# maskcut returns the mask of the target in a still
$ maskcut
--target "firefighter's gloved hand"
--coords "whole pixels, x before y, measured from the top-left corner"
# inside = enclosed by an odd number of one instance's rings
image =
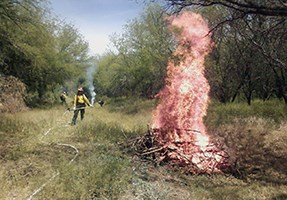
[[[76,107],[73,107],[74,112],[76,109]]]

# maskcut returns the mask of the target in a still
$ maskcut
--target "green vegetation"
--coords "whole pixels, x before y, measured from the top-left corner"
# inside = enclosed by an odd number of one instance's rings
[[[0,76],[14,76],[24,83],[28,94],[25,99],[27,104],[31,107],[47,105],[53,105],[58,102],[59,90],[74,91],[78,86],[87,87],[87,82],[85,72],[89,66],[97,66],[97,72],[92,78],[97,94],[110,97],[120,97],[152,99],[160,90],[163,86],[165,81],[167,63],[174,61],[179,62],[182,58],[172,55],[177,43],[172,36],[167,18],[169,14],[164,8],[154,3],[149,4],[139,17],[126,24],[123,35],[111,35],[111,41],[117,51],[95,56],[88,55],[88,44],[78,30],[72,25],[51,15],[48,1],[44,0],[37,1],[33,0],[5,0],[0,3],[0,46],[2,50],[0,54]],[[257,99],[265,101],[276,98],[287,103],[286,88],[287,83],[286,72],[286,47],[281,44],[286,44],[286,18],[283,13],[278,15],[260,15],[261,1],[257,0],[251,5],[243,0],[236,0],[241,3],[226,3],[238,6],[248,4],[239,11],[244,14],[240,15],[233,9],[213,0],[215,4],[202,1],[197,8],[186,8],[202,14],[212,29],[212,38],[214,42],[213,50],[206,60],[206,75],[211,89],[210,94],[212,98],[222,103],[237,102],[245,101],[250,105]],[[274,13],[273,5],[285,11],[286,7],[282,2],[265,2],[261,4]],[[253,6],[258,6],[258,13],[249,14],[243,12]],[[178,6],[187,7],[197,2],[190,1],[186,4],[182,0]],[[174,1],[165,1],[171,3]]]
[[[223,104],[213,101],[209,107],[209,113],[206,119],[206,121],[209,126],[216,127],[220,125],[228,123],[232,123],[232,120],[237,119],[250,118],[248,117],[258,118],[262,118],[268,120],[273,125],[275,121],[278,124],[287,120],[287,108],[282,101],[277,100],[263,101],[259,100],[255,100],[252,105],[241,103],[231,103]]]
[[[25,84],[28,94],[25,102],[30,106],[40,106],[44,104],[52,105],[55,101],[55,93],[61,89],[68,80],[80,78],[85,72],[87,65],[94,64],[95,59],[88,56],[88,45],[79,32],[73,25],[68,24],[62,20],[53,16],[49,13],[50,9],[48,6],[47,1],[43,0],[38,1],[32,0],[15,1],[13,0],[5,0],[0,2],[0,45],[1,49],[0,56],[0,76],[13,76],[17,78]]]
[[[125,97],[120,97],[118,98],[113,98],[108,101],[108,107],[109,111],[114,112],[121,112],[127,114],[135,114],[143,110],[147,113],[151,113],[152,112],[152,108],[156,106],[156,100],[147,100],[135,97],[129,97],[131,98]]]
[[[127,24],[124,34],[110,37],[118,52],[94,57],[88,56],[88,44],[74,26],[52,16],[46,0],[1,0],[0,5],[0,134],[0,199],[185,199],[266,199],[279,200],[287,199],[287,177],[286,170],[287,150],[286,69],[286,33],[287,21],[284,12],[286,5],[280,1],[268,1],[264,2],[257,0],[252,3],[243,0],[233,1],[224,1],[243,8],[232,9],[223,6],[215,0],[203,1],[193,10],[202,14],[213,29],[214,50],[206,61],[207,68],[206,74],[211,87],[210,93],[212,100],[205,121],[209,135],[213,141],[222,144],[234,161],[237,170],[233,175],[192,176],[176,171],[171,171],[161,166],[156,167],[128,154],[121,144],[129,139],[144,134],[150,121],[153,109],[156,105],[156,100],[152,100],[164,84],[167,63],[173,59],[180,63],[181,58],[170,58],[175,47],[175,42],[168,29],[167,12],[157,4],[151,4],[140,17]],[[92,109],[87,109],[85,119],[74,126],[68,125],[72,117],[72,112],[65,112],[65,108],[55,105],[59,100],[59,91],[64,89],[69,92],[80,86],[87,86],[85,71],[88,67],[95,65],[99,68],[93,79],[97,94],[106,102],[103,108],[97,105]],[[183,7],[199,2],[190,0],[188,5],[185,1],[181,1]],[[281,7],[282,15],[273,9],[274,5]],[[29,110],[24,103],[29,106],[47,108]],[[256,12],[251,14],[248,5],[252,8],[258,6]],[[262,14],[266,8],[270,15]]]
[[[126,96],[150,98],[157,94],[164,84],[167,63],[174,47],[174,42],[168,29],[167,23],[163,9],[157,5],[150,5],[139,18],[135,19],[125,27],[125,32],[121,35],[112,36],[112,41],[118,52],[119,53],[105,55],[99,60],[98,67],[98,72],[95,76],[95,82],[99,94],[103,94],[112,97],[117,97]]]
[[[0,159],[1,199],[26,199],[47,182],[41,191],[35,194],[34,199],[219,199],[282,199],[287,198],[286,173],[284,169],[286,157],[286,117],[273,111],[273,105],[266,106],[262,115],[255,112],[256,116],[252,116],[252,112],[243,116],[241,112],[234,112],[234,110],[245,110],[245,104],[224,107],[220,104],[211,104],[206,122],[213,137],[219,139],[222,135],[227,141],[227,146],[239,155],[241,167],[242,177],[237,178],[231,175],[216,175],[212,176],[202,175],[195,176],[187,175],[158,166],[158,167],[134,158],[122,151],[121,143],[128,139],[145,133],[151,118],[151,110],[154,106],[152,102],[142,100],[134,103],[138,111],[127,115],[124,109],[133,106],[121,99],[114,102],[108,102],[103,108],[98,105],[94,108],[86,110],[86,118],[75,126],[68,126],[73,114],[68,112],[64,113],[65,109],[61,107],[45,110],[34,110],[13,114],[2,114],[0,122],[1,154]],[[265,115],[269,109],[279,121],[274,121]],[[218,123],[219,115],[223,118],[232,115],[228,119]],[[279,108],[284,102],[274,102]],[[262,163],[262,155],[267,162]],[[116,109],[121,104],[121,111]],[[216,123],[209,118],[216,118]],[[264,154],[267,149],[270,154]],[[248,159],[254,162],[249,163]],[[274,156],[273,160],[269,156]]]
[[[283,144],[286,139],[285,132],[287,115],[286,114],[286,104],[282,101],[275,100],[266,102],[256,101],[253,104],[249,106],[243,103],[236,103],[222,104],[214,103],[210,105],[205,121],[208,128],[208,131],[214,140],[224,145],[224,148],[228,151],[230,156],[234,159],[237,169],[236,176],[246,179],[261,180],[266,180],[275,183],[286,184],[286,175],[284,167],[286,164],[286,151],[282,150],[286,145]]]

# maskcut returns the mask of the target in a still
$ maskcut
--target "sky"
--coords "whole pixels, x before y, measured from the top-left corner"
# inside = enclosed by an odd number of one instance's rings
[[[124,25],[130,21],[140,16],[144,9],[145,5],[143,0],[50,0],[53,14],[64,20],[68,23],[73,24],[79,31],[79,32],[89,44],[90,48],[90,55],[101,55],[106,51],[113,48],[109,40],[109,36],[113,35],[114,33],[119,34],[123,33]]]

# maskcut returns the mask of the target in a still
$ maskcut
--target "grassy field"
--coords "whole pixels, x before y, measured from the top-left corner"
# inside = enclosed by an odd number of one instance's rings
[[[150,121],[153,102],[138,102],[128,106],[120,102],[110,102],[114,105],[101,107],[97,105],[93,108],[87,108],[84,121],[78,121],[76,126],[68,125],[72,117],[72,112],[65,112],[64,108],[60,107],[44,110],[35,110],[14,114],[1,114],[0,119],[0,199],[6,200],[15,199],[59,199],[64,200],[79,199],[83,200],[100,199],[174,199],[190,199],[194,200],[211,199],[219,200],[224,199],[262,199],[279,200],[287,199],[287,185],[286,181],[287,165],[287,125],[284,107],[271,105],[261,108],[261,102],[256,103],[253,108],[240,105],[211,105],[206,121],[210,133],[213,137],[226,142],[229,147],[235,146],[237,151],[236,156],[244,158],[240,162],[243,176],[239,178],[229,175],[218,175],[210,176],[204,175],[192,176],[154,166],[125,154],[121,149],[119,143],[138,135],[144,134]],[[253,173],[251,166],[260,170]],[[273,160],[266,156],[274,156]],[[247,162],[249,158],[252,162]]]

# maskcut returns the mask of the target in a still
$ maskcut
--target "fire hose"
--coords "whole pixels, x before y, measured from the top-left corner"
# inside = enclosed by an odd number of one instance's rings
[[[75,107],[73,108],[74,112],[76,110],[81,110],[87,108],[93,108],[92,104],[91,106],[87,107],[86,106],[80,107]]]
[[[84,106],[82,107],[73,107],[73,109],[69,108],[68,107],[66,111],[70,111],[73,110],[71,111],[82,110],[88,108],[93,108],[93,106],[89,106],[89,107]]]
[[[72,111],[73,109],[73,111],[80,110],[87,108],[91,108],[95,107],[92,105],[88,107],[84,106],[80,107],[73,107]],[[101,107],[106,103],[102,100],[101,100],[98,102]],[[71,111],[71,108],[67,108],[68,111]]]
[[[29,200],[30,200],[36,195],[43,190],[46,185],[52,181],[59,175],[60,175],[60,172],[58,171],[44,183],[36,190],[26,199]],[[78,156],[79,152],[77,148],[69,144],[63,144],[59,143],[56,145],[63,146],[64,146],[72,148],[76,153],[73,158],[69,161],[68,165],[69,165],[74,161],[77,156]]]
[[[77,108],[75,106],[71,111],[71,108],[67,108],[65,112],[62,114],[64,115],[68,112],[72,111],[81,110],[88,108],[93,108],[93,106],[85,107],[86,106]]]
[[[59,175],[60,175],[60,172],[58,171],[55,173],[45,182],[28,197],[27,196],[27,200],[30,200],[36,195],[40,192],[51,182]],[[69,165],[75,160],[79,153],[79,151],[75,146],[68,144],[58,143],[55,145],[62,146],[63,146],[71,148],[75,151],[75,154],[73,158],[69,161],[68,165]],[[41,140],[50,133],[52,129],[56,128],[55,127],[51,127],[43,134],[40,140],[44,143],[46,143]],[[79,107],[81,108],[77,108],[77,110],[83,109],[86,107]],[[69,110],[65,111],[63,115],[65,115],[65,113]],[[48,142],[47,144],[49,144]]]

